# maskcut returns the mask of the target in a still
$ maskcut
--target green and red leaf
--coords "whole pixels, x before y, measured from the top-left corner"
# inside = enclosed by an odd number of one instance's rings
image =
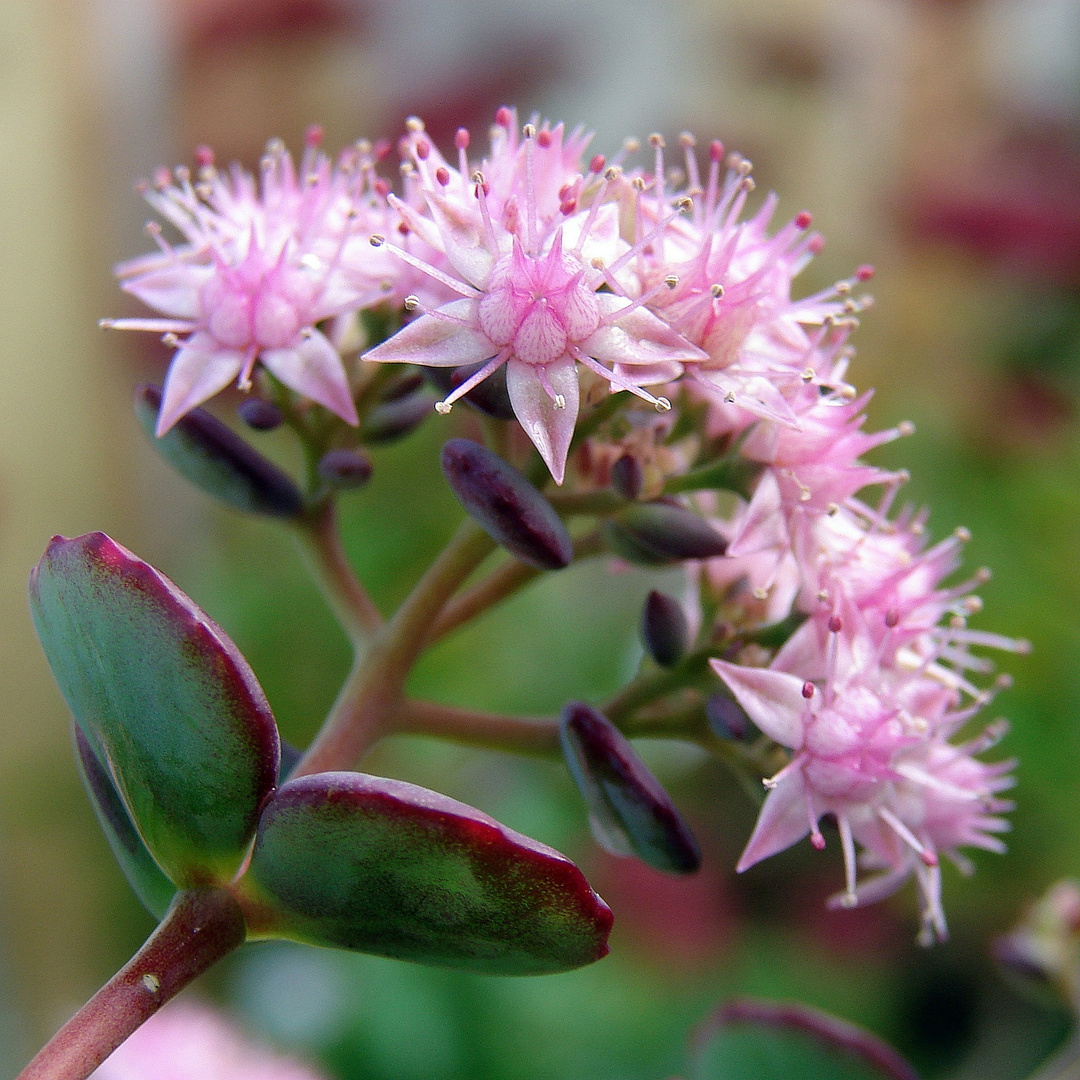
[[[250,867],[240,886],[253,936],[275,936],[483,973],[521,975],[567,971],[605,956],[612,915],[575,865],[558,852],[510,830],[475,809],[440,794],[404,782],[347,772],[309,775],[283,784],[264,810]]]
[[[262,805],[276,783],[280,749],[273,715],[249,665],[223,631],[164,576],[101,532],[70,539],[55,537],[30,578],[30,601],[38,635],[61,690],[92,753],[105,768],[146,848],[174,884],[183,887],[229,882],[246,856]]]

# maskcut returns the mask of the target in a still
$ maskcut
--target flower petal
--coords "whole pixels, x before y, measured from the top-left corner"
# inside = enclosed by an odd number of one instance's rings
[[[122,282],[122,288],[155,310],[174,317],[188,319],[197,319],[200,314],[199,291],[214,274],[213,266],[173,261],[164,266],[146,271]]]
[[[187,340],[174,356],[164,383],[162,403],[155,431],[156,436],[161,437],[185,414],[223,389],[239,375],[244,361],[243,354],[234,350],[221,349],[208,334],[197,333]]]
[[[760,813],[753,833],[736,866],[736,871],[740,873],[757,863],[795,844],[810,832],[810,823],[807,808],[806,790],[801,774],[793,774],[779,782],[766,798]]]
[[[425,190],[424,194],[433,218],[437,226],[448,261],[463,279],[478,288],[486,288],[490,278],[497,256],[488,249],[481,215],[467,216],[449,200],[430,190]]]
[[[579,409],[579,388],[575,362],[567,355],[559,360],[539,368],[511,358],[507,364],[507,389],[517,418],[543,458],[557,484],[562,484],[566,460]],[[556,408],[541,380],[541,370],[553,392],[562,396],[565,402],[564,408]]]
[[[282,382],[297,392],[317,402],[353,426],[358,425],[359,421],[341,357],[321,332],[313,329],[295,348],[266,350],[259,356],[263,365]]]
[[[803,696],[804,680],[792,674],[763,668],[750,668],[713,658],[710,663],[713,669],[725,682],[753,722],[768,736],[785,746],[797,749],[802,745],[804,733],[803,717],[809,703]]]
[[[405,326],[394,335],[362,356],[364,361],[409,363],[428,366],[458,367],[478,363],[496,355],[500,351],[478,327],[478,300],[462,299],[445,304],[432,314],[424,315]]]
[[[610,293],[597,293],[596,300],[604,317],[614,317],[615,321],[603,324],[580,344],[580,348],[599,361],[610,364],[643,364],[650,365],[662,362],[692,362],[705,360],[707,355],[691,344],[668,325],[643,307],[634,308],[621,317],[616,312],[630,305],[628,300]]]

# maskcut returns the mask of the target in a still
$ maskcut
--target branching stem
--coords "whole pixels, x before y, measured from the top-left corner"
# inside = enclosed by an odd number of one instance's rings
[[[17,1080],[85,1080],[127,1037],[191,981],[245,941],[244,917],[235,899],[225,889],[194,889],[179,893],[163,920],[137,954],[74,1015],[24,1069]]]

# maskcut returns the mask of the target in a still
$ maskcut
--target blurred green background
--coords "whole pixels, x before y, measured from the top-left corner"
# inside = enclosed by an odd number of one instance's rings
[[[51,533],[103,528],[166,571],[232,634],[261,679],[287,738],[303,744],[331,703],[348,661],[345,643],[276,527],[219,513],[159,464],[129,413],[130,386],[164,370],[155,346],[97,334],[96,316],[127,311],[107,272],[113,260],[145,249],[133,179],[205,142],[250,166],[272,134],[296,144],[307,123],[323,122],[331,150],[358,136],[391,135],[406,114],[421,113],[438,141],[466,122],[478,134],[505,100],[598,128],[596,150],[612,152],[625,135],[690,128],[751,156],[760,189],[776,188],[784,215],[809,207],[830,243],[802,284],[807,292],[874,261],[877,308],[865,316],[851,378],[860,387],[877,386],[870,427],[914,420],[918,434],[883,449],[877,461],[912,471],[905,498],[929,506],[935,539],[963,523],[973,531],[966,567],[993,567],[976,626],[1032,640],[1031,656],[1006,658],[1015,683],[993,706],[1014,725],[998,755],[1020,758],[1009,855],[977,857],[973,879],[944,871],[950,942],[920,950],[912,890],[866,911],[827,913],[823,904],[842,876],[837,843],[819,855],[803,844],[736,878],[732,871],[755,811],[718,763],[664,743],[641,746],[692,821],[707,855],[701,874],[679,881],[597,851],[564,768],[401,737],[377,748],[365,767],[428,785],[470,802],[577,859],[617,915],[611,957],[571,976],[490,980],[293,946],[253,946],[213,972],[201,986],[257,1032],[309,1056],[342,1080],[659,1079],[685,1069],[686,1034],[726,995],[748,993],[807,1001],[867,1026],[897,1045],[927,1077],[1020,1078],[1066,1033],[1065,1014],[1014,987],[991,962],[991,942],[1056,878],[1080,873],[1080,141],[1080,7],[1072,0],[830,0],[553,3],[531,11],[501,3],[187,0],[9,0],[0,7],[0,129],[14,156],[0,180],[0,367],[5,375],[0,432],[0,736],[0,1078],[12,1076],[37,1045],[133,951],[152,927],[112,862],[73,772],[63,709],[28,627],[24,578]],[[618,575],[600,563],[553,576],[442,645],[416,672],[414,689],[437,700],[540,714],[575,698],[598,702],[635,668],[640,600],[664,576]],[[437,468],[437,448],[456,428],[434,417],[408,442],[378,451],[372,485],[345,501],[348,551],[385,609],[399,600],[461,515]]]

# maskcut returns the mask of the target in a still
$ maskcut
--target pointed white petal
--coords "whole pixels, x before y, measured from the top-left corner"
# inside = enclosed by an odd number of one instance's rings
[[[510,358],[507,365],[507,390],[517,418],[543,458],[557,484],[562,484],[566,460],[579,409],[579,388],[575,362],[568,355],[543,367],[552,391],[564,399],[564,408],[557,408],[542,384],[538,368]]]
[[[214,267],[174,262],[163,267],[147,271],[122,282],[122,288],[152,308],[166,315],[186,319],[197,319],[200,314],[199,291],[214,274]]]
[[[668,325],[643,307],[636,307],[619,317],[618,312],[630,304],[626,299],[610,293],[597,293],[596,300],[603,316],[615,319],[602,325],[579,345],[581,349],[599,361],[609,364],[642,364],[649,365],[664,362],[692,362],[707,359],[706,354],[691,344]]]
[[[741,873],[756,863],[795,844],[810,832],[810,823],[807,809],[806,790],[800,774],[796,773],[779,782],[767,797],[759,815],[754,831],[736,866],[736,871]]]
[[[244,361],[243,353],[219,348],[208,334],[196,334],[179,349],[171,362],[163,389],[163,398],[155,431],[158,437],[164,435],[182,416],[220,391],[239,375]]]
[[[803,696],[804,680],[792,674],[763,668],[750,668],[713,658],[710,663],[713,669],[725,682],[749,717],[766,735],[785,746],[797,749],[802,745],[804,734],[803,717],[809,703]]]
[[[362,359],[368,361],[409,363],[428,366],[456,367],[477,363],[491,358],[500,351],[478,327],[478,300],[462,299],[445,304],[432,314],[424,315],[407,325],[386,341],[362,355]]]
[[[288,387],[322,405],[355,427],[359,422],[342,360],[327,338],[320,331],[313,331],[294,348],[264,351],[260,356],[261,363]]]

